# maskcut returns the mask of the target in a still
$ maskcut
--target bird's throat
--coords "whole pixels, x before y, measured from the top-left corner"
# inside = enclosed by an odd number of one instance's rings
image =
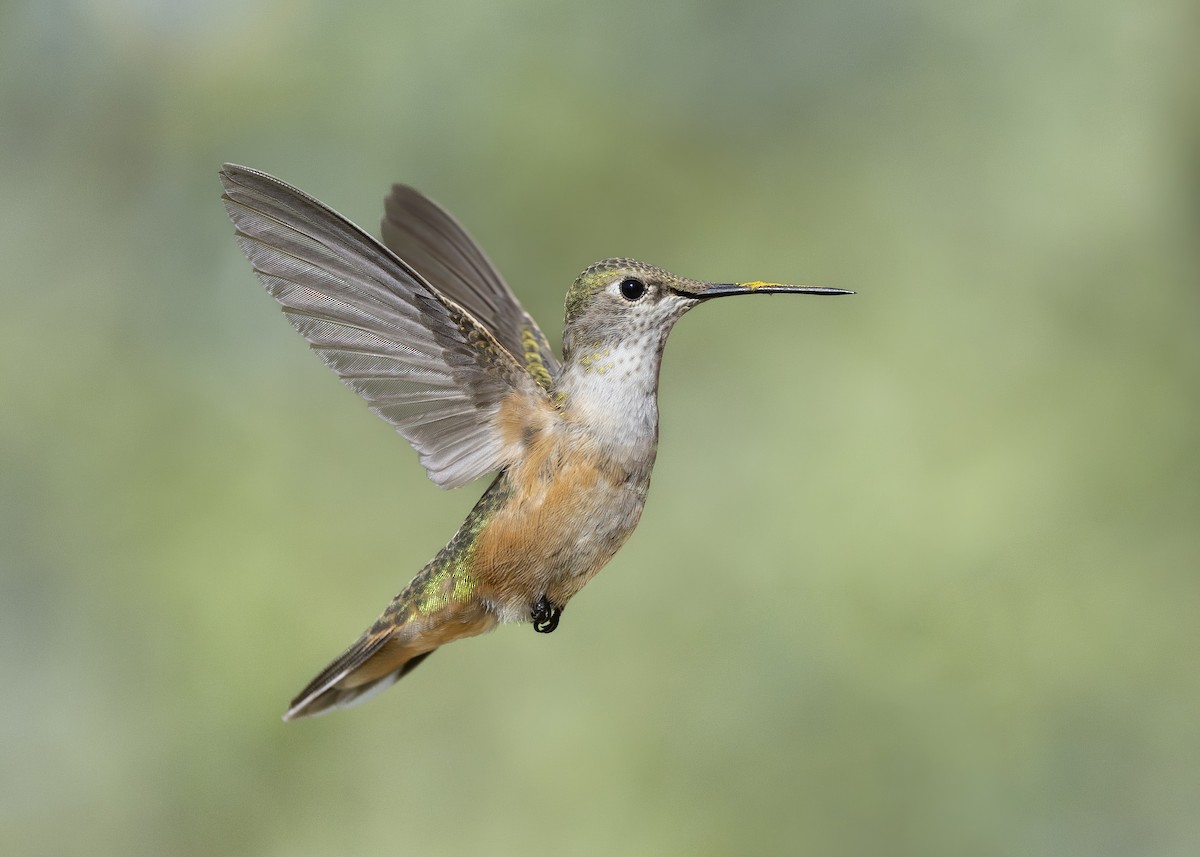
[[[562,399],[561,409],[566,422],[591,435],[595,443],[618,457],[632,461],[652,461],[657,442],[658,424],[657,390],[658,382],[658,361],[654,355],[647,356],[643,350],[615,346],[590,353],[564,367],[559,383]]]

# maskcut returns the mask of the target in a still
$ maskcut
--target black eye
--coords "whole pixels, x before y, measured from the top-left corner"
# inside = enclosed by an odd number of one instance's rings
[[[627,278],[622,280],[619,286],[620,291],[623,297],[631,302],[639,300],[646,293],[646,287],[644,283],[639,280],[632,278]]]

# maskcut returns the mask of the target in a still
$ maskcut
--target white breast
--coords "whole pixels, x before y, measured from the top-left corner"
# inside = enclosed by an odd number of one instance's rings
[[[564,411],[570,421],[591,431],[597,442],[611,450],[613,454],[631,461],[652,459],[657,439],[658,410],[657,405],[658,364],[656,350],[650,341],[634,340],[584,354],[565,369],[558,388],[565,394]]]

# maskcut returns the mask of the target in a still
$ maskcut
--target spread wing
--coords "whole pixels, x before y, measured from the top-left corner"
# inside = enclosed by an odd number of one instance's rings
[[[511,457],[495,420],[504,400],[511,395],[544,398],[546,394],[510,352],[461,305],[438,293],[424,278],[368,234],[315,199],[264,173],[228,164],[221,171],[224,205],[236,228],[237,239],[267,291],[280,303],[287,318],[342,380],[366,399],[372,410],[390,423],[414,446],[431,479],[442,488],[456,487],[508,464]]]
[[[440,292],[483,322],[509,352],[520,358],[540,385],[549,390],[559,371],[559,362],[534,320],[524,309],[480,246],[450,213],[412,187],[396,183],[386,201],[381,231],[384,243]]]

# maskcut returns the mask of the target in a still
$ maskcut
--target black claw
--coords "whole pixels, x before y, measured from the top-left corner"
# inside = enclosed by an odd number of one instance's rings
[[[533,606],[531,614],[534,630],[540,633],[551,633],[557,628],[562,614],[562,609],[551,604],[543,594]]]

